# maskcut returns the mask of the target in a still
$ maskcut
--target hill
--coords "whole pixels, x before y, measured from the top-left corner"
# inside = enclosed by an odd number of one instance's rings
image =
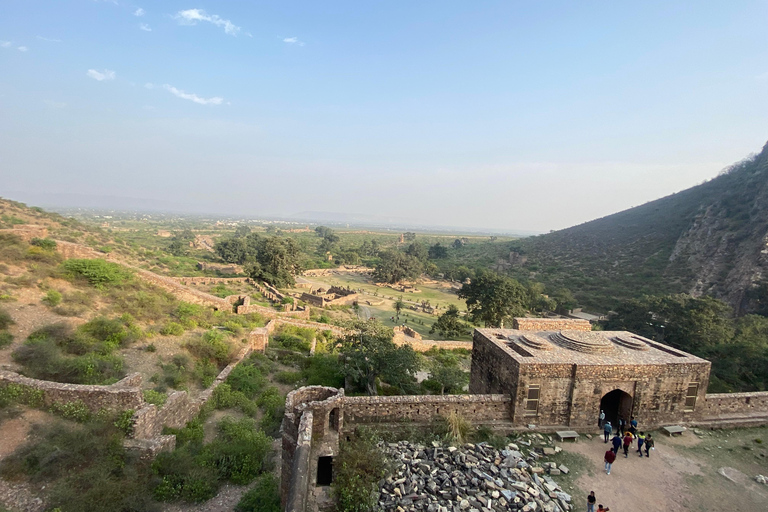
[[[710,181],[680,192],[619,213],[556,232],[512,242],[510,262],[523,262],[511,271],[520,278],[540,280],[552,288],[565,287],[573,290],[578,300],[586,306],[606,310],[614,307],[618,300],[644,295],[686,292],[695,296],[710,295],[728,302],[740,314],[762,311],[768,298],[766,245],[768,233],[768,143],[760,153],[735,164]]]

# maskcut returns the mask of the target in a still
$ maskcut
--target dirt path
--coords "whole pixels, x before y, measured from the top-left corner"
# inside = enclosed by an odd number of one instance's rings
[[[631,511],[654,512],[691,512],[724,510],[723,505],[728,502],[727,509],[743,512],[765,512],[768,508],[768,492],[764,493],[749,482],[743,485],[727,480],[717,472],[717,468],[707,463],[705,458],[693,455],[700,440],[690,432],[683,436],[671,439],[665,436],[656,436],[656,449],[650,452],[652,456],[640,458],[636,452],[636,443],[630,450],[628,458],[620,451],[609,476],[605,474],[603,456],[610,444],[605,444],[600,436],[574,443],[566,443],[561,446],[566,451],[582,455],[591,462],[584,472],[576,481],[576,486],[582,491],[582,495],[573,495],[576,510],[586,509],[586,497],[589,491],[595,491],[597,502],[609,507],[614,512]]]

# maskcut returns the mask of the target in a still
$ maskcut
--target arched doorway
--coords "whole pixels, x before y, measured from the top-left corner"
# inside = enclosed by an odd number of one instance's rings
[[[600,410],[604,411],[606,416],[606,421],[610,421],[615,430],[618,425],[618,421],[619,417],[624,417],[628,423],[632,412],[633,399],[629,394],[619,389],[616,389],[604,395],[601,400],[600,405]]]

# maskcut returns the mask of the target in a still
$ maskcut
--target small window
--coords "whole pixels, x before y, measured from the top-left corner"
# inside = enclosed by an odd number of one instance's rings
[[[685,411],[693,411],[695,408],[696,401],[698,393],[698,388],[699,384],[696,382],[689,384],[687,389],[685,401]]]
[[[525,416],[535,416],[538,414],[538,410],[540,391],[540,385],[530,385],[528,388],[527,397],[525,403]]]

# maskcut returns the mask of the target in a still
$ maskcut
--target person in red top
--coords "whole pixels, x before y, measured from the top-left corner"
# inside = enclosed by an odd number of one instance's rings
[[[628,456],[628,450],[632,442],[633,437],[629,431],[627,431],[623,439],[623,447],[625,458],[629,457]]]
[[[610,476],[611,467],[616,458],[616,454],[612,451],[614,450],[608,449],[605,453],[604,457],[606,473]]]

